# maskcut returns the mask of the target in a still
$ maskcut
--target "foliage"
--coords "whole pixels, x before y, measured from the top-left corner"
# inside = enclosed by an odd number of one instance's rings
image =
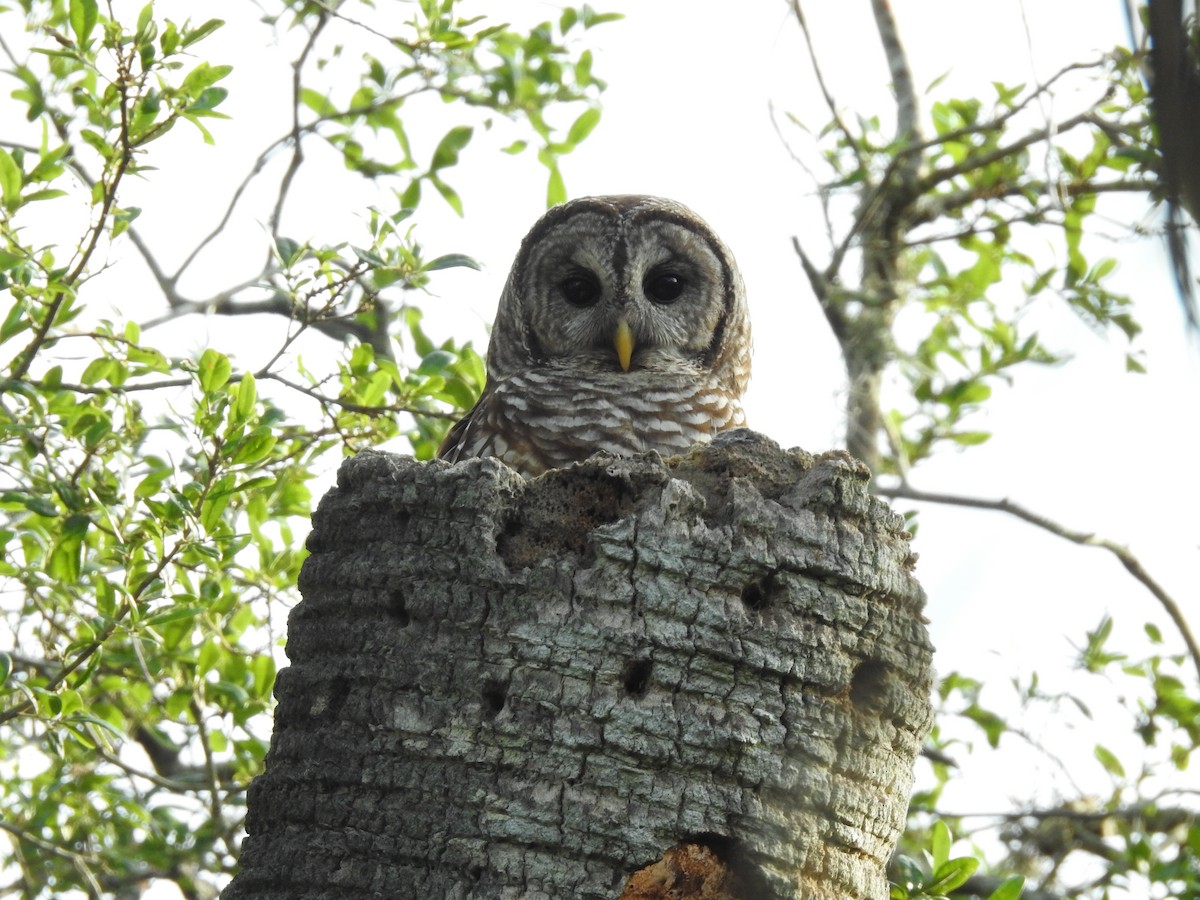
[[[523,127],[547,171],[550,200],[564,196],[560,160],[596,126],[599,89],[589,52],[571,45],[585,30],[613,19],[583,6],[524,32],[459,14],[453,0],[426,0],[404,8],[411,19],[391,31],[371,4],[278,0],[264,21],[293,46],[292,130],[265,149],[208,237],[172,273],[157,259],[154,236],[138,231],[139,210],[122,202],[129,179],[154,180],[157,142],[183,122],[204,142],[230,139],[223,111],[237,70],[225,60],[199,59],[222,36],[222,21],[168,19],[151,3],[139,10],[95,0],[24,0],[0,5],[0,45],[24,120],[0,146],[0,287],[13,297],[0,326],[0,467],[1,629],[14,651],[0,654],[0,822],[14,851],[0,893],[28,896],[128,895],[154,879],[173,881],[186,896],[208,896],[236,857],[246,784],[262,764],[283,614],[293,603],[314,474],[339,456],[407,430],[418,456],[431,457],[453,411],[471,404],[484,383],[483,361],[471,347],[429,338],[407,294],[425,288],[439,270],[475,263],[458,253],[428,259],[414,233],[427,194],[462,212],[463,200],[450,184],[453,168],[466,162],[474,129],[501,115]],[[104,308],[119,253],[140,256],[159,290],[163,321],[198,312],[264,316],[277,323],[278,348],[263,365],[250,368],[218,347],[171,353],[125,310]],[[359,244],[316,245],[287,237],[287,203],[308,144],[334,147],[352,178],[370,178],[395,206],[373,210]],[[280,156],[287,166],[264,211],[270,247],[260,274],[211,298],[189,299],[179,285],[231,218],[245,214],[247,188]],[[449,102],[457,118],[426,159],[415,158],[408,132],[425,127],[409,107],[419,94]],[[342,343],[335,372],[309,373],[294,349],[312,333]],[[355,62],[343,56],[348,34],[375,48]]]
[[[1139,58],[1120,48],[1096,63],[1075,65],[1038,86],[994,84],[991,100],[949,98],[931,103],[928,120],[890,139],[883,134],[879,116],[859,116],[854,126],[838,113],[816,136],[817,150],[830,175],[817,185],[834,235],[837,215],[850,208],[853,224],[831,246],[824,267],[799,248],[812,285],[841,342],[852,375],[886,372],[900,384],[891,410],[878,403],[881,421],[859,423],[866,430],[862,452],[878,472],[902,475],[942,447],[970,447],[987,441],[989,432],[969,424],[999,383],[1009,383],[1022,365],[1059,363],[1065,358],[1025,324],[1038,306],[1062,303],[1096,330],[1116,330],[1132,343],[1140,330],[1129,299],[1106,286],[1116,260],[1088,260],[1082,238],[1101,194],[1150,191],[1154,181],[1146,176],[1153,157],[1143,149],[1151,142]],[[1051,125],[1038,124],[1032,111],[1067,75],[1090,75],[1095,102]],[[1125,361],[1129,371],[1141,371],[1140,356],[1132,344]],[[1057,259],[1042,251],[1052,233],[1058,231]],[[1053,154],[1053,165],[1036,165],[1033,152]],[[862,279],[846,272],[853,260],[862,266]],[[884,452],[875,444],[886,437]]]
[[[947,895],[965,887],[979,866],[979,860],[971,856],[950,858],[953,839],[949,827],[940,820],[935,820],[928,834],[929,849],[923,852],[921,861],[900,853],[892,862],[896,880],[891,885],[890,900],[916,900],[923,897],[932,900],[946,900]],[[987,894],[987,900],[1017,900],[1021,896],[1024,879],[1019,874],[1005,879]]]
[[[943,823],[981,836],[975,852],[993,872],[1019,872],[1041,897],[1199,896],[1200,847],[1194,805],[1168,774],[1187,770],[1200,740],[1195,674],[1200,654],[1178,602],[1168,595],[1127,550],[1089,533],[1066,528],[1013,503],[914,490],[908,481],[917,466],[930,478],[941,450],[967,450],[992,436],[976,423],[998,384],[1011,383],[1025,367],[1063,363],[1068,353],[1048,345],[1035,326],[1046,308],[1066,308],[1098,332],[1116,334],[1124,345],[1127,371],[1142,372],[1133,301],[1108,287],[1115,260],[1088,258],[1101,206],[1111,194],[1158,195],[1160,165],[1143,80],[1143,53],[1119,47],[1095,62],[1071,64],[1040,85],[993,84],[990,98],[949,98],[935,84],[919,99],[891,16],[875,3],[876,19],[894,81],[896,131],[885,135],[882,115],[849,115],[836,104],[813,57],[831,121],[813,134],[799,122],[831,241],[824,256],[796,243],[806,274],[840,345],[850,375],[847,442],[875,470],[882,495],[1007,512],[1060,538],[1109,550],[1156,599],[1180,632],[1168,640],[1152,622],[1144,626],[1151,646],[1137,661],[1111,646],[1113,622],[1107,618],[1080,643],[1076,677],[1047,690],[1037,671],[1015,672],[1009,690],[953,671],[936,685],[940,709],[926,752],[929,775],[913,798],[910,826],[894,876],[894,896],[982,896],[1007,889],[1002,875],[972,875],[951,865]],[[959,775],[956,762],[977,751],[1010,760],[1027,751],[1060,773],[1061,794],[1030,798],[1015,812],[964,817],[944,807],[944,791]],[[1108,788],[1081,787],[1045,732],[1047,723],[1093,737],[1093,761]],[[1088,695],[1103,678],[1107,718],[1124,715],[1126,728],[1095,722]],[[1073,94],[1084,99],[1048,122],[1039,111],[1043,101]],[[923,868],[911,861],[932,841],[935,850]],[[812,43],[802,8],[794,4],[798,24]],[[1113,736],[1138,735],[1140,749]],[[1182,642],[1188,652],[1167,651]]]
[[[1140,893],[1148,882],[1170,892],[1166,896],[1190,897],[1200,891],[1200,825],[1170,773],[1188,771],[1200,743],[1200,705],[1186,686],[1188,660],[1181,654],[1150,653],[1136,660],[1109,646],[1115,622],[1106,616],[1078,649],[1076,671],[1105,677],[1120,700],[1124,722],[1107,709],[1102,734],[1138,737],[1143,753],[1099,739],[1092,744],[1093,757],[1108,783],[1107,791],[1091,788],[1079,796],[1040,808],[1032,797],[1028,806],[1001,817],[998,855],[994,840],[979,851],[997,872],[1014,871],[1046,889],[1070,858],[1076,881],[1068,896],[1104,896],[1115,887]],[[946,673],[937,684],[937,721],[925,753],[932,761],[933,780],[912,798],[910,830],[904,842],[908,852],[928,839],[925,822],[949,821],[957,830],[986,834],[995,827],[994,815],[967,819],[949,814],[942,804],[942,792],[956,774],[952,761],[974,752],[976,742],[1010,757],[1023,746],[1045,755],[1055,735],[1030,733],[1022,723],[1056,721],[1080,734],[1095,732],[1093,711],[1078,688],[1049,692],[1035,670],[1026,679],[1014,678],[1009,688],[1018,702],[1012,710],[986,704],[986,694],[1007,707],[1010,699],[998,688],[957,672]],[[1162,637],[1152,625],[1146,628],[1153,645],[1162,646]]]

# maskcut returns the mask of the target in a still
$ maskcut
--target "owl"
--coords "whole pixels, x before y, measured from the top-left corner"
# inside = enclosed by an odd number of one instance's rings
[[[750,332],[744,286],[730,251],[704,221],[680,203],[652,196],[604,196],[578,199],[549,210],[524,238],[501,296],[487,356],[487,383],[475,407],[449,431],[438,456],[451,462],[470,457],[496,457],[528,477],[584,459],[599,451],[627,455],[649,450],[675,455],[721,431],[746,424],[741,399],[750,375]]]

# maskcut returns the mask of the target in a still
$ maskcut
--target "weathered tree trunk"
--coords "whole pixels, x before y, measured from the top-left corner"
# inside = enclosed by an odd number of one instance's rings
[[[706,897],[879,899],[887,895],[884,866],[903,825],[915,758],[930,721],[931,649],[920,613],[923,600],[901,520],[868,493],[866,469],[842,453],[813,458],[740,430],[677,460],[599,458],[528,482],[492,459],[449,466],[371,452],[348,461],[316,515],[287,649],[293,665],[279,674],[277,719],[265,773],[251,788],[241,871],[224,898],[618,898],[632,873],[669,856],[628,887],[626,897],[692,896],[677,862],[715,863],[720,889],[709,880]]]

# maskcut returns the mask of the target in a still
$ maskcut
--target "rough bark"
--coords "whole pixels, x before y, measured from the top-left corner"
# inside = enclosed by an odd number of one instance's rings
[[[617,898],[634,872],[662,859],[654,873],[717,861],[735,873],[713,897],[876,899],[887,895],[884,867],[903,826],[915,755],[930,724],[931,649],[921,615],[923,600],[901,519],[868,493],[866,468],[842,453],[813,457],[740,430],[680,458],[602,458],[527,481],[492,459],[449,465],[368,452],[346,462],[316,514],[287,648],[292,665],[279,674],[275,730],[265,772],[251,788],[242,869],[224,898]],[[645,874],[626,896],[669,896],[645,892]]]

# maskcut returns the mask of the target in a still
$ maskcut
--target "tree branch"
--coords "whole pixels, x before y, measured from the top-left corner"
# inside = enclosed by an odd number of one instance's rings
[[[1175,625],[1200,676],[1200,647],[1180,606],[1146,570],[1140,561],[1128,548],[1092,533],[1071,529],[1037,513],[1031,511],[1007,499],[994,500],[918,490],[904,485],[889,487],[876,485],[876,494],[892,498],[1003,512],[1078,545],[1095,547],[1106,550],[1117,558],[1129,573],[1154,596]]]
[[[897,105],[897,142],[912,143],[921,141],[918,103],[912,75],[891,8],[889,0],[872,0],[871,4],[877,27],[892,78]],[[914,156],[911,164],[915,172],[915,165],[919,160]]]
[[[1139,179],[1117,179],[1107,182],[1091,182],[1049,183],[1042,181],[1007,183],[931,195],[918,201],[914,206],[913,225],[922,225],[961,210],[973,203],[1028,195],[1049,196],[1055,193],[1070,197],[1092,194],[1131,192],[1148,192],[1154,186],[1151,182]]]

